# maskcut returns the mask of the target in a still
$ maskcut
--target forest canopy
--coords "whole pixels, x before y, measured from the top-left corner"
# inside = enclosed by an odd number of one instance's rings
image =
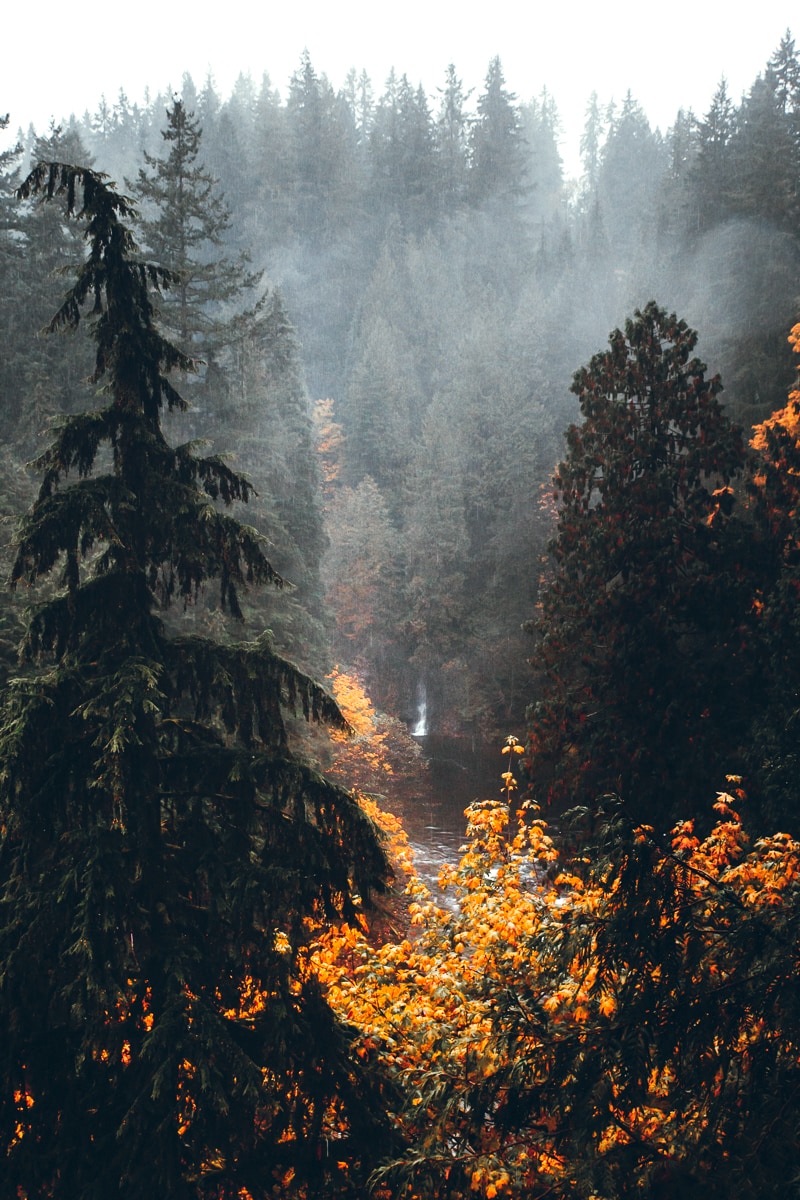
[[[470,94],[452,63],[430,95],[399,70],[380,82],[354,73],[338,91],[305,53],[282,96],[270,78],[240,77],[230,94],[185,75],[177,92],[134,105],[123,93],[48,131],[21,133],[20,154],[4,158],[2,276],[4,293],[3,440],[23,459],[41,451],[40,433],[56,414],[80,407],[79,383],[88,371],[78,347],[33,339],[58,304],[58,284],[49,273],[76,256],[71,231],[56,230],[52,213],[19,211],[10,196],[31,159],[94,163],[140,199],[147,252],[191,271],[178,291],[163,297],[165,319],[191,294],[192,352],[208,363],[197,381],[188,381],[192,435],[210,437],[219,451],[237,453],[260,496],[252,517],[275,544],[277,565],[298,586],[291,613],[267,598],[261,608],[284,649],[322,674],[332,665],[323,648],[323,593],[338,597],[351,536],[364,542],[364,571],[382,581],[346,611],[332,603],[333,659],[360,667],[377,701],[410,720],[422,684],[434,727],[455,732],[502,731],[521,720],[535,684],[526,666],[531,644],[522,629],[538,602],[539,562],[552,529],[545,497],[565,427],[579,414],[567,381],[628,315],[654,297],[700,333],[698,353],[724,381],[724,411],[746,429],[783,406],[793,370],[785,336],[797,319],[798,56],[789,33],[739,101],[711,81],[705,112],[679,111],[670,129],[656,130],[633,94],[614,105],[587,96],[579,179],[564,179],[558,112],[546,89],[522,100],[509,91],[499,59],[488,63],[483,84]],[[309,398],[331,403],[329,426],[340,430],[333,481],[326,491],[328,551],[317,484],[305,467],[312,459]],[[260,363],[264,338],[242,318],[266,294],[286,332],[266,374]],[[282,443],[272,448],[253,424],[256,389],[275,402]],[[378,506],[361,505],[363,528],[346,532],[336,513],[375,486]],[[372,631],[354,647],[353,625]],[[183,185],[184,209],[168,200]]]
[[[798,824],[800,392],[796,388],[800,66],[789,32],[738,105],[720,82],[704,115],[681,111],[662,134],[631,95],[608,109],[589,98],[579,181],[564,180],[552,97],[519,102],[493,58],[479,95],[467,95],[453,65],[434,98],[393,71],[379,90],[362,74],[337,93],[304,53],[286,95],[242,76],[228,99],[184,76],[180,92],[136,107],[124,98],[42,133],[31,131],[0,160],[2,510],[11,594],[0,618],[0,1116],[4,1180],[18,1200],[176,1199],[181,1200],[603,1200],[798,1196],[800,830]],[[408,731],[502,742],[494,795],[469,807],[463,848],[434,891],[419,876],[392,797],[424,796],[426,763]]]

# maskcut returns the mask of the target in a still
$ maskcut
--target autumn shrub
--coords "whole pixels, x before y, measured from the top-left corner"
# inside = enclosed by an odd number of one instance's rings
[[[459,901],[454,909],[442,907],[412,873],[408,886],[415,935],[375,950],[357,928],[331,930],[317,942],[314,964],[334,1010],[355,1030],[353,1053],[391,1073],[404,1100],[391,1116],[405,1147],[372,1178],[376,1196],[400,1198],[549,1197],[578,1200],[700,1195],[748,1198],[795,1195],[800,1097],[800,996],[797,991],[800,845],[785,833],[749,841],[739,815],[738,781],[716,799],[714,829],[701,840],[688,820],[665,838],[628,820],[622,805],[609,798],[593,857],[563,858],[535,806],[523,804],[510,829],[508,803],[491,801],[469,807],[466,845],[459,864],[443,871],[441,882]]]

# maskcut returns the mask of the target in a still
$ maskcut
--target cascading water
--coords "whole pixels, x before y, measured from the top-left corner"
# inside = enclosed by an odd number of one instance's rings
[[[416,698],[417,706],[416,721],[414,726],[411,731],[412,737],[426,737],[428,732],[427,695],[426,688],[424,682],[418,682]]]

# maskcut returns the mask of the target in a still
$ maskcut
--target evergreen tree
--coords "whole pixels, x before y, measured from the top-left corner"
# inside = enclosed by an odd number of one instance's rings
[[[18,380],[23,356],[16,353],[19,345],[18,329],[26,323],[20,310],[23,303],[23,279],[25,259],[22,226],[18,207],[14,202],[15,191],[18,181],[18,167],[22,152],[21,146],[17,145],[0,152],[0,288],[5,299],[2,316],[2,338],[4,350],[0,363],[0,394],[3,398],[2,425],[0,429],[5,442],[13,438],[16,431],[17,406],[21,390]],[[9,117],[0,117],[0,133],[8,128]]]
[[[344,415],[347,438],[347,476],[355,485],[368,475],[376,481],[395,517],[402,511],[404,481],[411,455],[411,440],[415,414],[421,408],[421,398],[413,355],[401,331],[388,323],[381,315],[370,320],[362,337],[362,350],[351,376]]]
[[[743,466],[744,451],[739,431],[729,423],[719,404],[720,380],[705,378],[705,365],[692,356],[698,335],[652,302],[610,335],[610,347],[575,374],[572,390],[579,398],[584,421],[567,431],[568,454],[557,470],[554,487],[559,506],[553,577],[543,595],[537,664],[542,670],[537,701],[531,710],[534,767],[554,800],[592,805],[603,792],[618,791],[626,802],[637,802],[654,824],[670,818],[676,797],[681,816],[704,810],[704,799],[727,773],[742,767],[741,744],[748,709],[743,699],[750,668],[745,629],[752,596],[747,587],[730,482]]]
[[[269,75],[265,74],[256,98],[252,142],[252,160],[254,167],[254,180],[251,185],[246,219],[253,243],[267,250],[280,243],[292,226],[293,208],[290,186],[291,174],[291,156],[285,108],[281,104],[279,92],[273,86]]]
[[[776,83],[776,96],[780,110],[785,113],[790,113],[800,117],[800,64],[791,32],[788,28],[777,49],[770,59],[768,65]]]
[[[286,108],[294,199],[294,218],[296,233],[315,244],[321,236],[348,219],[353,200],[354,166],[354,148],[345,118],[345,103],[338,100],[327,78],[316,74],[306,50],[298,71],[292,76]]]
[[[689,233],[703,232],[730,214],[732,173],[731,143],[736,126],[736,113],[727,91],[727,82],[723,76],[714,94],[710,108],[698,125],[697,157],[691,175],[692,191],[689,209]]]
[[[562,163],[558,147],[559,117],[553,98],[545,87],[538,98],[532,100],[522,108],[521,116],[525,142],[529,154],[528,177],[530,191],[528,202],[530,215],[541,223],[555,216],[561,210],[563,195],[563,182]]]
[[[322,593],[319,567],[325,544],[319,496],[319,471],[313,443],[311,408],[302,368],[299,343],[279,292],[273,290],[262,299],[252,317],[241,323],[241,335],[233,350],[224,415],[216,432],[217,442],[235,447],[237,468],[243,471],[256,489],[252,523],[269,541],[271,563],[292,587],[258,593],[251,601],[250,614],[261,626],[270,629],[280,650],[310,670],[321,671],[327,662],[326,638],[322,628]]]
[[[395,213],[407,228],[414,231],[425,227],[432,219],[435,175],[433,123],[424,91],[421,87],[414,89],[405,74],[398,80],[393,69],[387,80],[385,92],[378,103],[372,128],[371,149],[372,175],[371,186],[375,207],[385,218]]]
[[[785,109],[785,86],[768,67],[764,75],[757,78],[744,101],[739,113],[735,132],[731,140],[731,207],[736,214],[771,222],[777,227],[793,232],[797,229],[800,216],[800,141],[796,136],[794,113]]]
[[[485,81],[485,89],[477,101],[477,115],[470,132],[470,194],[474,203],[482,204],[494,199],[505,201],[516,199],[522,194],[526,180],[526,156],[519,111],[515,105],[516,96],[507,90],[499,56],[490,62]]]
[[[23,343],[30,340],[27,299],[27,259],[25,243],[25,223],[20,218],[19,207],[15,201],[15,190],[18,183],[18,164],[23,150],[18,143],[0,153],[0,292],[5,299],[0,318],[0,336],[4,348],[0,361],[0,394],[3,400],[0,459],[1,483],[0,496],[0,569],[9,567],[8,555],[13,528],[30,501],[29,482],[11,447],[18,439],[27,361]],[[0,614],[0,670],[3,680],[15,661],[15,649],[22,629],[18,604],[6,604]],[[0,135],[7,129],[9,118],[0,116]]]
[[[469,119],[464,108],[471,92],[464,92],[462,82],[456,74],[455,66],[451,63],[447,68],[444,87],[439,90],[441,99],[435,125],[436,170],[437,190],[442,197],[444,210],[448,212],[466,199],[469,143]]]
[[[677,256],[682,241],[677,232],[684,227],[692,189],[692,174],[696,164],[699,150],[699,140],[698,123],[691,110],[687,111],[680,109],[667,136],[669,163],[664,179],[659,199],[661,209],[660,232],[672,251],[673,255]],[[669,238],[664,237],[669,232]]]
[[[364,69],[358,74],[352,68],[347,77],[343,91],[343,97],[350,111],[355,140],[356,159],[362,177],[366,178],[368,168],[370,140],[374,111],[374,98],[372,82]]]
[[[791,370],[784,332],[796,317],[796,280],[800,262],[797,230],[800,211],[800,142],[796,141],[789,87],[792,71],[785,60],[782,83],[770,67],[758,77],[736,113],[726,106],[724,88],[719,90],[708,119],[701,125],[697,177],[693,188],[701,232],[713,234],[707,241],[713,248],[705,275],[712,316],[708,324],[725,371],[731,410],[748,425],[781,407]],[[724,298],[714,305],[714,295]]]
[[[468,492],[463,475],[466,448],[460,427],[453,427],[448,406],[435,399],[424,416],[422,432],[409,473],[409,501],[405,517],[404,539],[407,570],[407,637],[412,654],[410,664],[417,678],[409,681],[409,696],[420,683],[424,686],[431,727],[442,732],[449,720],[459,729],[467,726],[487,689],[469,676],[465,660],[475,658],[474,635],[475,614],[471,611],[465,591],[469,546],[465,509]],[[455,676],[472,684],[453,694],[451,683]]]
[[[613,118],[603,150],[602,163],[598,181],[598,191],[603,209],[604,222],[612,245],[626,255],[638,248],[638,242],[651,239],[656,195],[663,173],[665,157],[659,137],[652,131],[646,113],[628,91],[621,109]]]
[[[91,170],[44,163],[27,179],[21,194],[63,198],[68,214],[86,219],[89,253],[50,327],[76,326],[88,301],[96,349],[95,380],[104,382],[105,406],[66,420],[41,461],[41,493],[21,530],[12,580],[32,586],[61,567],[61,590],[34,611],[23,648],[24,670],[5,693],[0,731],[0,1021],[0,1131],[5,1149],[5,1193],[51,1200],[92,1200],[119,1193],[131,1200],[267,1197],[274,1189],[326,1195],[337,1161],[321,1154],[331,1123],[349,1147],[368,1145],[379,1106],[366,1107],[361,1078],[313,978],[298,969],[307,918],[327,912],[353,913],[354,897],[380,884],[385,864],[371,827],[349,794],[327,783],[289,753],[281,707],[299,706],[309,717],[340,721],[335,706],[318,686],[273,652],[267,639],[223,645],[205,638],[168,636],[158,610],[172,601],[189,603],[206,581],[219,580],[222,605],[238,615],[243,584],[280,584],[256,534],[216,506],[249,498],[250,485],[217,458],[195,456],[190,446],[170,447],[161,430],[161,411],[183,406],[166,373],[190,369],[190,360],[161,336],[154,323],[153,288],[167,285],[169,273],[142,260],[128,224],[135,214],[129,203]]]
[[[596,193],[605,129],[605,124],[596,92],[592,92],[585,113],[586,119],[580,141],[580,151],[583,168],[583,191],[589,202],[595,197]]]
[[[37,336],[57,305],[62,288],[60,275],[82,257],[83,247],[80,230],[64,222],[55,209],[15,204],[12,220],[15,231],[10,247],[16,260],[14,272],[4,289],[3,418],[2,435],[22,460],[33,458],[41,452],[43,435],[62,414],[76,411],[85,399],[85,380],[91,369],[91,349],[85,337],[70,339],[66,344]],[[52,126],[46,135],[34,139],[32,150],[35,161],[59,159],[91,165],[91,160],[76,130]]]
[[[202,131],[193,113],[187,112],[182,101],[176,98],[167,112],[167,125],[161,135],[169,150],[165,158],[145,154],[146,167],[139,170],[136,192],[150,214],[142,222],[142,234],[153,257],[175,275],[174,288],[160,301],[161,317],[183,353],[213,360],[226,336],[223,305],[241,295],[243,287],[254,284],[258,278],[248,275],[245,262],[228,260],[221,248],[231,219],[216,179],[199,160]]]

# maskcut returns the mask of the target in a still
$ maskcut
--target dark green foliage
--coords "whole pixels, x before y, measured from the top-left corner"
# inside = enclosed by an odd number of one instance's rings
[[[692,193],[692,209],[688,220],[690,237],[705,230],[712,224],[726,218],[730,212],[732,185],[732,166],[730,148],[735,129],[735,110],[727,90],[727,83],[724,76],[713,96],[710,108],[702,120],[698,121],[698,143],[696,160],[691,171]]]
[[[58,214],[49,208],[19,205],[13,195],[18,178],[20,152],[14,155],[16,169],[3,179],[5,228],[0,256],[4,302],[2,316],[3,351],[0,378],[2,393],[2,440],[23,460],[41,452],[43,431],[63,412],[74,412],[85,400],[84,381],[91,368],[91,354],[87,339],[79,336],[57,346],[56,340],[37,336],[49,320],[64,290],[58,272],[71,268],[82,253],[80,231],[58,219]],[[86,152],[76,132],[52,126],[47,136],[35,139],[33,150],[38,160],[66,159],[87,162]]]
[[[704,364],[692,356],[697,336],[686,324],[652,303],[610,336],[610,346],[576,374],[572,388],[580,400],[583,422],[567,430],[568,455],[557,471],[553,484],[559,505],[558,532],[552,544],[555,572],[543,596],[536,664],[541,670],[538,698],[531,710],[535,770],[547,779],[551,798],[590,804],[604,791],[618,791],[657,824],[672,818],[674,804],[683,814],[693,812],[725,772],[741,765],[738,748],[746,711],[744,696],[749,665],[745,624],[751,598],[747,585],[742,531],[734,515],[731,483],[743,467],[744,449],[739,431],[726,418],[717,399],[722,387],[718,377],[706,380]]]
[[[237,468],[254,482],[253,524],[270,543],[271,562],[292,584],[275,603],[271,592],[255,595],[248,615],[262,628],[271,628],[281,649],[308,667],[324,665],[320,619],[319,562],[323,546],[309,408],[296,336],[279,295],[273,289],[250,310],[231,316],[230,307],[242,308],[246,292],[259,278],[248,270],[246,255],[235,261],[226,256],[222,242],[231,220],[215,179],[201,162],[201,128],[178,99],[167,112],[168,124],[162,136],[170,148],[167,158],[145,155],[149,171],[139,171],[139,193],[153,207],[144,227],[150,250],[175,273],[172,288],[159,299],[159,309],[182,349],[204,358],[204,379],[181,389],[194,401],[191,426],[237,457]],[[247,94],[243,84],[236,97],[244,124]]]
[[[215,178],[199,159],[202,131],[193,113],[187,111],[182,101],[176,98],[167,112],[167,126],[162,132],[167,156],[156,157],[145,152],[146,169],[140,169],[136,189],[139,200],[148,204],[148,219],[142,222],[142,232],[150,254],[174,274],[170,289],[158,302],[161,318],[183,352],[212,360],[229,337],[221,310],[227,301],[239,299],[245,287],[256,284],[258,277],[249,272],[245,256],[236,261],[224,255],[223,239],[230,225],[230,214]]]
[[[209,241],[191,246],[194,265],[204,270],[246,249],[279,287],[294,324],[311,395],[334,398],[346,440],[342,478],[356,488],[368,472],[380,483],[402,536],[430,505],[423,473],[414,474],[424,415],[433,403],[473,391],[483,413],[509,413],[526,394],[523,420],[497,436],[467,417],[480,444],[462,475],[478,501],[465,507],[473,532],[489,513],[489,540],[518,550],[484,565],[456,564],[468,583],[452,617],[470,630],[475,610],[492,614],[499,638],[472,670],[483,681],[501,643],[517,658],[520,612],[532,613],[538,576],[519,550],[518,513],[544,538],[550,514],[528,502],[553,471],[552,430],[576,418],[564,398],[564,379],[645,296],[658,295],[703,330],[703,355],[726,379],[725,408],[745,425],[782,405],[791,373],[784,335],[794,321],[798,262],[798,64],[789,33],[743,100],[711,82],[702,118],[681,112],[663,139],[631,96],[608,106],[606,96],[590,100],[582,146],[584,174],[576,192],[559,186],[559,127],[551,98],[532,77],[528,102],[519,104],[504,85],[500,63],[490,62],[485,86],[468,95],[453,64],[432,98],[399,68],[381,88],[354,70],[339,93],[305,54],[290,80],[239,78],[226,98],[211,77],[197,87],[185,76],[180,89],[185,118],[203,137],[193,164],[213,185],[226,217]],[[10,275],[3,321],[3,425],[26,458],[40,452],[34,436],[59,412],[74,412],[79,358],[29,336],[53,309],[40,282],[34,307],[31,282],[72,253],[58,238],[56,213],[46,247],[30,238]],[[181,348],[210,362],[197,381],[181,380],[181,393],[195,405],[185,436],[208,436],[254,478],[260,499],[251,521],[275,543],[274,561],[294,583],[313,574],[305,551],[280,558],[286,509],[311,511],[290,492],[276,498],[247,459],[248,448],[225,432],[239,422],[240,350],[251,375],[258,370],[257,350],[231,318],[245,298],[197,293],[195,340]],[[79,127],[103,169],[136,180],[144,148],[152,160],[144,172],[155,187],[177,144],[158,132],[174,96],[150,96],[140,111],[120,94]],[[473,390],[474,364],[494,358],[494,313],[506,329],[509,370],[488,371]],[[448,413],[445,450],[450,460],[459,453],[463,413],[455,402]],[[295,609],[286,645],[298,657],[308,629]],[[400,271],[390,286],[377,285],[385,244]],[[175,287],[158,301],[165,316],[180,293]],[[443,662],[436,645],[420,646],[435,665]],[[510,695],[510,671],[503,666],[499,689]],[[68,158],[74,151],[52,147],[46,158]],[[174,214],[179,210],[173,191],[163,205]],[[165,222],[146,199],[145,216]],[[272,605],[269,625],[284,639]],[[539,362],[528,368],[532,343]]]
[[[5,1147],[4,1192],[51,1200],[190,1198],[265,1197],[289,1167],[320,1196],[325,1188],[327,1165],[316,1157],[331,1121],[360,1148],[380,1137],[362,1080],[346,1057],[346,1041],[313,982],[297,969],[308,916],[353,912],[353,895],[380,886],[386,867],[374,831],[351,797],[288,753],[283,710],[342,725],[337,709],[319,686],[273,652],[268,637],[222,646],[204,637],[169,637],[157,609],[175,598],[189,604],[206,583],[219,579],[222,605],[237,613],[243,586],[280,583],[256,534],[217,507],[250,496],[250,484],[219,460],[167,445],[160,427],[163,410],[183,405],[166,371],[189,371],[192,362],[162,337],[154,323],[154,291],[170,284],[172,273],[141,260],[129,225],[135,210],[103,177],[87,169],[44,163],[25,181],[20,195],[54,198],[85,222],[89,253],[51,326],[75,326],[87,311],[96,346],[95,381],[103,384],[106,407],[65,421],[40,463],[44,476],[38,499],[22,528],[13,580],[33,584],[60,567],[61,591],[33,612],[23,650],[23,670],[5,692],[0,740],[0,1023],[0,1136]]]
[[[800,448],[797,431],[800,390],[796,387],[790,393],[788,406],[758,428],[753,447],[759,452],[751,460],[750,494],[761,555],[759,585],[755,603],[761,614],[762,649],[767,681],[763,706],[755,713],[753,735],[749,744],[752,773],[759,776],[764,794],[764,806],[770,820],[780,822],[781,828],[797,829],[797,782],[800,765],[796,732],[800,706],[800,623],[798,603],[800,592],[800,541],[798,525],[800,518]],[[791,335],[796,350],[798,326]]]
[[[327,669],[327,643],[322,624],[322,590],[319,565],[326,544],[321,511],[318,468],[312,432],[310,403],[302,370],[300,348],[280,293],[273,289],[237,326],[238,340],[232,346],[226,374],[227,391],[223,413],[214,430],[216,443],[236,448],[236,464],[255,485],[257,497],[252,506],[252,524],[268,539],[271,563],[292,586],[276,594],[273,590],[252,595],[249,605],[249,620],[272,631],[278,647],[309,670]]]

